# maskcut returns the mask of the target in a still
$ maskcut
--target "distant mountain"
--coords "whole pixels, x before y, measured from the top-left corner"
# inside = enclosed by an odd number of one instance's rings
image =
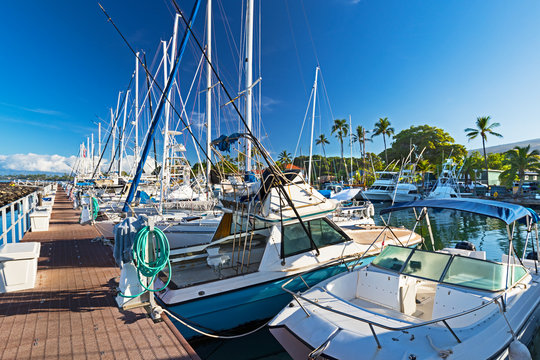
[[[486,153],[502,153],[512,149],[516,146],[525,147],[523,146],[531,145],[531,150],[535,149],[540,151],[540,138],[536,138],[538,139],[534,139],[523,141],[511,143],[499,145],[486,147]],[[470,155],[470,153],[477,151],[481,153],[484,151],[481,147],[477,149],[473,149],[468,151]]]

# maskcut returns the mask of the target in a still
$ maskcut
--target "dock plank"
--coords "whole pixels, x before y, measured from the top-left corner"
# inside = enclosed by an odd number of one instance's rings
[[[42,243],[35,289],[0,294],[0,359],[199,359],[196,353],[169,320],[154,324],[142,308],[123,312],[117,308],[112,294],[120,273],[113,260],[111,248],[98,242],[92,242],[99,234],[93,226],[78,224],[79,212],[72,209],[72,204],[63,190],[58,189],[48,232],[28,232],[21,241],[36,241]]]

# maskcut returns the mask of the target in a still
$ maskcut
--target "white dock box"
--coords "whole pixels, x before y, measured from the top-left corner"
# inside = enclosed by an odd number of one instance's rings
[[[0,293],[9,292],[33,288],[35,285],[37,270],[37,266],[40,250],[40,243],[36,242],[27,242],[23,243],[10,243],[0,246]]]
[[[31,230],[32,232],[43,231],[48,231],[49,227],[50,214],[48,210],[45,208],[41,208],[43,209],[35,209],[31,214],[30,212]]]

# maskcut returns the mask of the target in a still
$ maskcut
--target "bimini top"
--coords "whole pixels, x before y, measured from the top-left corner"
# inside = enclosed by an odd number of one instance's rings
[[[421,208],[425,207],[430,208],[455,210],[469,212],[503,220],[507,225],[519,220],[524,220],[527,216],[531,218],[534,223],[539,222],[540,218],[534,210],[524,207],[520,205],[491,200],[475,199],[453,198],[451,199],[432,199],[397,203],[391,207],[381,210],[381,214],[412,208]]]

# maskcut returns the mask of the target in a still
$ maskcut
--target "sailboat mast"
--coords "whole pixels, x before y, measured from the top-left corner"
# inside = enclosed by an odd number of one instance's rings
[[[246,120],[248,129],[248,132],[251,132],[252,126],[252,100],[253,96],[252,89],[252,67],[253,45],[253,24],[254,4],[254,0],[247,0],[246,19],[246,29],[247,33],[246,46],[246,76],[245,80],[246,92]],[[251,149],[252,145],[250,140],[246,138],[245,169],[246,172],[251,171]]]
[[[114,160],[115,150],[115,126],[115,122],[114,120],[115,118],[112,107],[111,109],[110,107],[111,119],[111,131],[112,135],[111,152],[111,160],[110,158],[111,165]]]
[[[350,177],[349,183],[352,184],[353,180],[353,151],[352,132],[352,126],[351,115],[349,115],[349,126],[350,132],[349,130],[350,149],[350,155],[351,153],[350,160],[350,165],[351,163],[350,172]]]
[[[91,136],[91,168],[93,169],[95,165],[94,158],[94,133],[92,133]]]
[[[206,172],[207,187],[210,187],[211,154],[211,139],[212,117],[212,109],[211,105],[212,97],[212,78],[211,55],[212,29],[212,0],[207,0],[207,52],[206,50],[207,58],[207,82],[206,105],[207,129],[207,142],[206,151],[207,155]]]
[[[168,143],[169,121],[169,112],[168,101],[165,105],[164,137],[163,144],[162,160],[161,175],[160,197],[161,211],[163,211],[163,204],[165,191],[164,190],[166,175],[165,176],[166,169],[167,151]],[[166,42],[162,40],[163,50],[163,68],[164,80],[166,84],[168,77],[168,66]]]
[[[139,52],[137,52],[135,62],[135,152],[135,163],[138,163],[139,147],[138,131],[139,115]]]
[[[316,104],[317,87],[317,83],[319,67],[318,66],[316,67],[315,78],[313,88],[313,103],[312,112],[311,135],[310,140],[309,161],[308,166],[307,183],[311,185],[312,165],[312,157],[314,129],[314,124]]]
[[[164,111],[165,113],[164,142],[162,163],[160,196],[161,202],[161,211],[163,211],[163,207],[165,194],[165,186],[169,186],[169,179],[167,165],[168,150],[169,130],[170,105],[171,97],[171,89],[168,90],[167,95],[168,102],[166,102]],[[179,15],[176,15],[175,19],[171,50],[171,70],[174,65],[175,57],[175,51],[177,43],[177,36]],[[166,42],[162,41],[163,48],[164,80],[166,84],[169,76],[168,66],[167,49]],[[170,80],[174,82],[174,78]]]
[[[127,116],[127,105],[129,94],[129,89],[126,94],[126,97],[124,101],[124,110],[123,119],[122,130],[120,136],[120,147],[119,151],[118,168],[118,175],[121,176],[122,172],[122,163],[123,155],[125,148],[124,149],[125,143],[125,132]]]
[[[366,172],[366,148],[365,137],[366,131],[364,127],[363,128],[363,134],[362,132],[363,137],[362,142],[363,140],[363,147],[362,145],[363,155],[363,186],[366,187],[366,177],[367,179]]]

